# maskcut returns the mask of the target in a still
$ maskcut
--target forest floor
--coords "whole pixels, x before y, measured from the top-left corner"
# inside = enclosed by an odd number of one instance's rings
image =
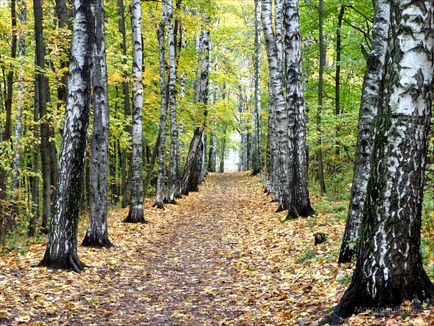
[[[109,219],[111,240],[116,245],[112,249],[97,250],[79,247],[79,256],[90,268],[80,274],[34,267],[42,257],[45,243],[34,244],[18,255],[14,252],[0,257],[0,324],[5,324],[134,325],[142,324],[157,325],[315,325],[329,309],[336,304],[349,283],[352,265],[337,266],[336,259],[344,224],[343,220],[318,210],[316,217],[299,219],[283,223],[284,213],[274,214],[276,207],[264,193],[258,178],[254,178],[245,173],[211,174],[199,191],[179,200],[178,205],[168,205],[164,211],[152,208],[152,200],[147,200],[145,212],[149,225],[126,225],[121,222],[127,210],[112,210]],[[434,307],[418,312],[413,312],[408,304],[386,317],[374,316],[369,312],[347,319],[346,325],[434,325]],[[313,235],[316,231],[329,234],[327,242],[314,247]],[[85,227],[84,222],[79,233],[82,238]]]

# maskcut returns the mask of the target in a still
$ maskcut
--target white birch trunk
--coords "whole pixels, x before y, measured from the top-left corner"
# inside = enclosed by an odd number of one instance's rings
[[[24,60],[26,47],[25,40],[25,31],[27,23],[27,10],[25,1],[21,0],[19,3],[20,17],[20,27],[18,57],[21,65],[18,75],[18,79],[17,100],[16,105],[17,113],[15,125],[14,150],[12,166],[12,171],[11,192],[15,198],[14,191],[17,189],[18,185],[19,172],[21,159],[21,140],[23,132],[23,105],[25,93],[24,84]]]
[[[94,29],[91,40],[92,60],[92,70],[91,75],[92,79],[94,118],[92,136],[90,167],[90,214],[89,225],[84,239],[81,245],[98,248],[110,248],[112,244],[109,239],[107,218],[108,208],[107,177],[109,154],[109,112],[108,83],[106,57],[105,35],[104,20],[104,4],[103,0],[91,0],[91,9]]]
[[[387,69],[383,80],[384,92],[381,97],[381,104],[376,124],[371,168],[362,220],[360,246],[356,266],[351,283],[332,317],[338,319],[369,308],[398,307],[405,300],[433,301],[434,297],[434,286],[425,272],[420,251],[422,202],[423,198],[424,175],[432,110],[434,59],[434,3],[430,0],[392,0],[386,58]]]
[[[291,200],[288,207],[289,211],[288,218],[311,215],[313,211],[310,203],[308,187],[308,171],[307,160],[306,137],[306,117],[304,103],[304,97],[302,84],[301,45],[299,8],[299,0],[285,0],[285,50],[286,64],[285,75],[286,97],[289,113],[288,117],[289,157],[290,171],[293,175],[290,179],[292,182],[288,185],[289,189],[292,193]]]
[[[143,134],[142,120],[143,100],[143,85],[142,81],[143,75],[143,55],[142,34],[141,29],[142,25],[141,18],[141,1],[137,0],[132,0],[131,6],[132,20],[133,63],[132,76],[133,74],[133,92],[132,147],[133,152],[132,156],[131,177],[131,201],[129,213],[124,221],[127,223],[145,223],[143,207]]]
[[[68,98],[65,116],[59,168],[59,176],[57,186],[58,192],[47,245],[44,257],[39,265],[47,267],[72,270],[79,272],[83,270],[84,266],[80,261],[77,254],[77,230],[79,219],[79,212],[83,181],[85,151],[90,102],[90,80],[91,52],[90,39],[93,28],[93,22],[88,19],[91,15],[90,2],[85,0],[74,0],[74,21],[68,84]]]
[[[159,46],[159,62],[160,84],[160,134],[159,132],[160,137],[158,153],[158,170],[157,179],[156,196],[154,206],[158,208],[164,208],[165,182],[165,171],[166,149],[166,134],[167,112],[167,94],[166,71],[166,27],[168,15],[167,12],[168,8],[168,4],[166,0],[162,0],[162,17],[158,27],[157,33]]]
[[[353,179],[348,217],[339,256],[339,263],[345,263],[350,261],[356,250],[363,213],[364,204],[366,199],[367,186],[371,169],[371,163],[370,161],[374,144],[374,132],[375,121],[381,104],[382,96],[382,83],[385,71],[385,63],[390,17],[390,0],[378,0],[376,3],[375,23],[373,29],[373,47],[368,60],[362,93],[359,117],[359,126],[357,147]]]
[[[168,41],[169,63],[169,83],[168,87],[169,93],[170,127],[171,138],[170,153],[170,163],[168,179],[168,202],[172,204],[176,203],[175,198],[180,198],[180,184],[179,161],[180,161],[179,154],[179,140],[177,118],[177,113],[176,84],[177,80],[176,43],[174,27],[174,20],[173,15],[172,0],[168,0]]]

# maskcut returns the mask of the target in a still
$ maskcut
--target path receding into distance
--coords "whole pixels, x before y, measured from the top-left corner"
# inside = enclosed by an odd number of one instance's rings
[[[259,179],[246,173],[210,174],[198,193],[192,193],[179,201],[178,205],[168,205],[164,211],[151,207],[152,199],[147,202],[145,214],[150,223],[145,225],[126,225],[121,222],[127,211],[113,210],[109,216],[111,240],[117,246],[109,250],[97,250],[79,247],[79,257],[91,267],[81,274],[52,271],[34,267],[43,255],[44,243],[36,244],[26,253],[20,255],[14,268],[6,268],[0,276],[0,324],[27,323],[82,325],[263,325],[290,325],[317,320],[327,307],[333,306],[346,286],[336,281],[340,270],[330,262],[333,258],[329,244],[314,247],[312,234],[326,227],[341,232],[343,226],[329,223],[328,218],[302,219],[286,223],[279,222],[285,213],[274,214],[276,207],[264,193]],[[321,260],[311,264],[303,258],[309,251],[312,257],[321,256]],[[319,222],[320,226],[312,225]]]

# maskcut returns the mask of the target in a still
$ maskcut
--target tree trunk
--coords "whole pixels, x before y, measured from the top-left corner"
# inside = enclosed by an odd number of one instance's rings
[[[74,4],[74,17],[73,38],[71,48],[71,57],[70,70],[68,82],[68,99],[65,118],[60,160],[60,172],[58,182],[58,194],[49,235],[49,240],[44,257],[39,266],[71,270],[78,272],[84,270],[84,265],[80,262],[77,252],[77,230],[79,219],[79,211],[83,180],[85,147],[90,103],[90,81],[91,51],[90,40],[94,31],[90,1],[76,0]]]
[[[23,69],[25,53],[25,27],[27,23],[27,10],[25,1],[21,0],[19,3],[20,15],[20,21],[21,27],[19,35],[19,45],[18,56],[20,60],[21,69],[20,69],[18,77],[18,81],[17,100],[16,105],[17,113],[15,125],[14,153],[13,157],[12,170],[12,174],[11,191],[13,196],[15,197],[14,191],[17,189],[18,185],[19,172],[21,159],[21,140],[23,132],[23,105],[25,93],[24,90],[24,73]]]
[[[132,0],[132,19],[133,59],[133,112],[132,135],[132,147],[133,151],[131,173],[131,201],[129,213],[123,222],[130,223],[145,223],[143,207],[143,146],[142,123],[143,95],[143,85],[142,81],[143,75],[143,52],[141,26],[141,2],[138,0]]]
[[[290,168],[288,132],[289,128],[288,119],[288,113],[283,92],[282,75],[282,66],[279,55],[279,38],[274,36],[272,28],[271,0],[264,0],[262,3],[262,20],[266,45],[269,68],[269,72],[271,100],[274,113],[274,120],[268,123],[275,130],[270,138],[269,135],[269,141],[274,142],[275,151],[271,148],[272,163],[272,167],[269,167],[269,172],[278,177],[272,178],[272,182],[275,183],[272,187],[277,202],[279,206],[278,211],[288,209],[291,195],[288,186],[292,183],[290,179],[292,175]],[[276,17],[282,14],[277,12],[278,7],[276,7]],[[275,127],[272,126],[273,122]]]
[[[182,194],[185,195],[192,191],[198,191],[199,180],[200,178],[203,154],[202,152],[203,148],[202,140],[203,128],[197,127],[194,132],[193,138],[191,142],[188,155],[185,169],[182,181]]]
[[[131,201],[130,194],[131,196],[131,175],[128,169],[132,164],[132,155],[127,153],[126,149],[123,149],[121,156],[121,186],[122,202],[121,204],[123,208],[127,207]],[[125,23],[125,12],[123,0],[117,0],[118,25],[118,29],[122,36],[122,41],[121,46],[123,58],[122,63],[125,67],[127,64],[127,43]],[[129,83],[126,81],[130,74],[129,72],[125,71],[123,75],[123,80],[122,85],[124,105],[124,115],[128,122],[131,118],[130,90]],[[131,124],[129,124],[125,127],[125,131],[130,135],[132,134]]]
[[[159,62],[160,84],[160,95],[161,99],[160,106],[160,125],[158,159],[158,168],[157,179],[156,196],[154,206],[160,209],[164,207],[165,183],[165,171],[166,149],[166,141],[167,101],[166,69],[166,56],[165,54],[166,50],[165,46],[166,36],[165,38],[167,19],[167,9],[168,5],[166,0],[163,0],[162,11],[162,17],[158,27],[157,34],[159,46]]]
[[[225,163],[226,145],[226,139],[227,127],[228,126],[224,125],[223,136],[221,142],[220,141],[221,145],[220,158],[219,171],[220,173],[224,173],[225,169]]]
[[[341,5],[339,14],[338,19],[338,24],[336,32],[336,62],[335,85],[335,114],[337,118],[341,114],[340,93],[341,69],[341,55],[342,49],[341,30],[345,12],[346,5]],[[335,149],[335,153],[338,158],[340,153],[338,142],[336,140]],[[336,129],[336,138],[338,141],[340,132],[339,131],[339,125]]]
[[[216,172],[217,158],[217,138],[215,132],[216,131],[210,132],[209,156],[208,159],[208,172],[212,172],[212,173]]]
[[[177,118],[176,86],[177,80],[177,63],[176,56],[180,54],[176,52],[176,37],[175,32],[177,31],[176,22],[174,28],[174,20],[173,15],[172,0],[168,0],[168,41],[169,63],[169,78],[168,87],[169,95],[170,121],[171,144],[170,147],[170,163],[168,177],[168,192],[167,201],[171,204],[176,204],[175,198],[180,198],[180,179],[179,164],[180,160],[179,155],[179,142]],[[177,2],[177,8],[181,5],[179,0]]]
[[[39,69],[36,74],[38,86],[37,88],[39,92],[38,96],[39,100],[39,109],[40,107],[39,117],[41,121],[41,152],[42,170],[43,192],[42,219],[41,231],[44,233],[48,233],[48,225],[51,214],[52,196],[51,190],[52,180],[52,172],[51,167],[52,157],[50,157],[50,139],[49,122],[47,116],[47,96],[48,80],[44,73],[45,67],[45,48],[43,36],[43,19],[42,0],[33,0],[33,5],[35,21],[36,63]]]
[[[182,188],[181,192],[186,195],[191,191],[197,191],[202,178],[202,174],[204,155],[203,133],[204,127],[200,126],[201,127],[196,127],[193,138],[191,142],[184,173],[182,181]],[[202,29],[199,39],[198,47],[199,55],[198,73],[196,83],[195,98],[196,102],[204,104],[204,119],[206,120],[208,112],[209,84],[210,58],[210,31]],[[206,125],[204,121],[202,125]]]
[[[9,205],[7,202],[7,181],[8,175],[6,169],[0,166],[0,213],[1,217],[0,234],[0,243],[4,243],[6,235],[12,225],[13,214],[9,210]],[[13,82],[14,76],[13,69],[11,66],[7,76],[7,78],[5,94],[6,95],[5,102],[6,119],[2,140],[6,146],[10,147],[11,138],[12,110]],[[16,58],[17,48],[17,25],[16,2],[15,0],[11,0],[11,23],[12,31],[11,54],[11,59]]]
[[[290,140],[290,164],[294,167],[289,169],[293,172],[292,183],[288,185],[292,191],[291,200],[289,207],[288,218],[311,215],[313,211],[310,203],[308,187],[308,173],[306,141],[306,120],[302,82],[301,55],[301,45],[299,7],[299,0],[285,0],[285,30],[286,84],[286,99],[289,110],[288,120],[290,127],[288,133]]]
[[[246,98],[245,89],[241,86],[239,86],[239,113],[240,129],[241,145],[240,154],[239,171],[247,171],[247,164],[248,160],[247,149],[248,144],[247,143],[247,128],[245,116],[245,107],[247,99]]]
[[[38,174],[40,171],[40,152],[39,147],[36,146],[32,154],[32,162],[34,175],[31,178],[31,191],[32,205],[31,216],[29,221],[28,234],[29,237],[33,237],[36,233],[36,229],[39,218],[40,209],[39,200],[39,178]],[[37,140],[40,134],[37,124],[39,120],[39,114],[40,110],[39,105],[39,89],[38,91],[39,84],[36,78],[35,79],[34,105],[33,118],[34,123],[33,128],[33,137]]]
[[[359,117],[359,124],[357,148],[348,217],[340,251],[338,263],[345,263],[350,262],[356,251],[357,244],[359,237],[360,226],[362,222],[363,211],[367,193],[367,188],[371,167],[371,159],[374,143],[374,131],[375,121],[381,104],[383,93],[383,87],[382,83],[385,71],[385,64],[387,45],[390,17],[390,0],[378,0],[376,3],[375,24],[373,30],[373,47],[367,63],[367,68],[364,79]]]
[[[103,0],[91,0],[91,7],[93,23],[92,24],[94,29],[91,34],[91,39],[92,71],[91,75],[92,79],[94,118],[91,149],[90,176],[90,212],[89,225],[84,239],[81,245],[96,248],[110,248],[112,244],[109,239],[107,218],[108,206],[107,179],[109,148],[109,115],[108,86],[106,56],[104,21],[104,4]]]
[[[397,307],[405,300],[434,300],[434,286],[424,270],[420,250],[422,205],[425,167],[432,106],[434,59],[433,4],[431,0],[404,1],[391,0],[390,28],[386,55],[387,69],[383,82],[385,91],[381,98],[381,105],[376,126],[371,168],[361,230],[360,249],[351,284],[343,296],[332,317],[336,321],[369,308]]]
[[[254,118],[253,152],[252,155],[252,174],[255,175],[259,174],[261,172],[262,162],[261,142],[262,144],[261,134],[261,67],[260,53],[261,47],[261,30],[260,26],[261,16],[260,0],[255,0],[255,38],[254,61],[254,102],[255,108],[253,116]]]
[[[319,4],[318,8],[319,14],[319,40],[320,62],[319,70],[318,89],[318,104],[316,118],[317,144],[317,153],[318,175],[318,180],[320,184],[320,195],[322,196],[326,193],[326,189],[324,177],[323,155],[322,150],[322,133],[321,126],[323,103],[323,98],[324,72],[326,61],[326,50],[324,42],[324,34],[323,30],[324,20],[324,0],[319,0]]]

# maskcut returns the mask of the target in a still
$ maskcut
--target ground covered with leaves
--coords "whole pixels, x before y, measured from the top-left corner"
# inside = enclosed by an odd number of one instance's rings
[[[200,192],[181,199],[177,205],[169,205],[162,211],[151,207],[152,201],[147,202],[145,214],[149,225],[128,225],[121,222],[127,210],[114,210],[109,214],[111,238],[116,247],[108,250],[96,250],[80,247],[79,256],[89,267],[84,273],[78,274],[35,267],[43,255],[45,244],[34,244],[20,254],[13,252],[0,257],[0,324],[66,324],[133,325],[137,324],[170,325],[315,325],[329,309],[336,304],[349,283],[353,265],[338,266],[336,260],[344,225],[344,220],[328,212],[320,200],[314,198],[314,206],[318,207],[316,216],[283,223],[284,213],[274,214],[276,207],[264,193],[260,180],[243,173],[210,174]],[[386,312],[387,316],[379,316],[367,311],[346,321],[346,325],[434,325],[434,308],[427,307],[419,312],[413,311],[409,303],[398,309]],[[313,234],[317,232],[328,233],[328,241],[314,247]],[[335,206],[344,204],[336,201]]]

